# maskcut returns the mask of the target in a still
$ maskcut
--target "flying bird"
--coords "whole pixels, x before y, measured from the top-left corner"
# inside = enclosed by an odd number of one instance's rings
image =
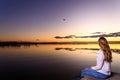
[[[63,17],[63,21],[66,21],[65,17],[64,19]]]

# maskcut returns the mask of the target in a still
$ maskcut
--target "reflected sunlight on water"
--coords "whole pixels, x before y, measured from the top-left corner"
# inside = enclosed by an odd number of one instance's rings
[[[0,72],[4,73],[3,77],[4,76],[8,75],[7,76],[13,79],[12,75],[16,75],[16,78],[20,77],[21,75],[22,79],[30,78],[26,76],[30,76],[33,77],[29,79],[36,78],[40,79],[42,75],[43,78],[47,77],[49,79],[53,79],[53,80],[57,79],[59,76],[59,80],[62,80],[69,79],[74,76],[80,74],[81,69],[91,66],[96,64],[96,54],[99,48],[100,47],[96,44],[79,44],[75,45],[38,45],[13,47],[0,47],[0,68],[1,68]],[[118,53],[113,52],[113,56],[112,69],[115,73],[116,72],[120,73],[119,67],[120,67],[119,62],[120,64],[120,54]],[[120,48],[119,44],[112,44],[110,45],[111,49],[120,49]],[[11,76],[9,76],[10,74]]]

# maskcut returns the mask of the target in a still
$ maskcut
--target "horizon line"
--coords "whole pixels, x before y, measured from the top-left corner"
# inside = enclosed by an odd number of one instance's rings
[[[40,42],[36,41],[0,41],[0,45],[4,44],[2,45],[7,44],[97,44],[99,42],[95,41],[63,41],[59,42],[61,41],[57,42],[59,41],[55,41],[43,42],[45,41]],[[120,41],[108,41],[109,44],[120,44]]]

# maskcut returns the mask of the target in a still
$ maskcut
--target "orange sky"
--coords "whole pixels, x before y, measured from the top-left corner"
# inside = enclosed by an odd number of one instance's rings
[[[91,33],[96,32],[103,32],[110,33],[119,32],[120,30],[120,5],[120,1],[118,0],[69,0],[49,1],[42,0],[34,1],[35,0],[31,1],[21,0],[23,1],[16,1],[10,2],[12,1],[4,2],[4,1],[0,3],[1,7],[0,22],[1,22],[0,27],[0,40],[11,41],[37,41],[35,40],[42,41],[96,41],[97,39],[98,38],[92,39],[87,39],[89,38],[81,39],[56,39],[53,37],[58,36],[76,35],[78,36],[85,35],[83,36],[91,35]],[[109,40],[119,41],[120,39],[120,38],[109,38]]]

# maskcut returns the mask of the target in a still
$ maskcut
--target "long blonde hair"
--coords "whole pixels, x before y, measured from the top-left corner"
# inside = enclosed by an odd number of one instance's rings
[[[104,60],[110,62],[112,62],[112,53],[107,40],[105,39],[107,38],[101,37],[100,37],[98,41],[99,45],[102,50],[104,54],[104,58],[105,56]]]

